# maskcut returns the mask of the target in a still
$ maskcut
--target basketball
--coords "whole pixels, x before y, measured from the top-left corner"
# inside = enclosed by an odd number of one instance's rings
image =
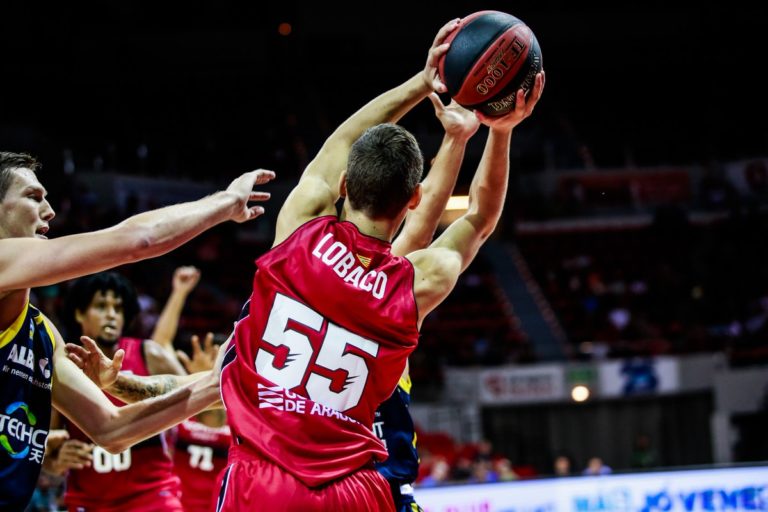
[[[536,75],[542,68],[542,56],[540,47],[532,30],[521,20],[505,12],[487,10],[476,12],[462,19],[459,26],[445,41],[451,44],[447,52],[441,57],[438,67],[440,78],[447,87],[449,96],[465,108],[478,110],[489,116],[501,116],[514,109],[517,91],[522,88],[527,96],[533,87]]]

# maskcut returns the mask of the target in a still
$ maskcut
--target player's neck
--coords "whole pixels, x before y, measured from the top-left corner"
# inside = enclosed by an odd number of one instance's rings
[[[18,317],[29,299],[30,289],[20,289],[0,293],[0,332],[9,328]]]
[[[340,217],[341,220],[349,221],[355,225],[361,233],[387,242],[391,242],[396,232],[398,224],[395,221],[386,219],[372,219],[361,212],[345,208]]]
[[[107,345],[99,344],[99,346],[102,351],[107,357],[112,358],[113,358],[117,349],[117,344],[111,345]]]
[[[109,358],[113,358],[118,348],[119,343],[117,341],[113,343],[105,343],[96,336],[90,336],[87,334],[83,334],[90,337],[95,341],[97,345],[104,354]]]

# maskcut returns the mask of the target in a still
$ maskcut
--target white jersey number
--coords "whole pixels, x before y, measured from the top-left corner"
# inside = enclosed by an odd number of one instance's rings
[[[205,471],[211,471],[214,469],[213,460],[213,449],[210,447],[195,445],[188,445],[187,450],[190,455],[189,464],[192,468],[196,468]]]
[[[131,453],[130,449],[124,451],[118,454],[113,454],[108,452],[99,446],[95,446],[92,453],[93,457],[92,466],[94,471],[98,473],[108,473],[113,471],[117,472],[124,471],[130,468],[131,464]]]
[[[258,373],[278,385],[289,390],[301,384],[309,371],[306,386],[309,399],[342,412],[355,407],[359,402],[367,382],[368,368],[365,358],[349,351],[349,347],[354,347],[374,357],[378,354],[379,344],[364,338],[326,320],[319,314],[300,302],[283,295],[277,294],[271,310],[263,337],[264,341],[277,348],[283,346],[288,348],[289,354],[284,365],[278,369],[274,364],[274,356],[263,348],[258,351],[255,362]],[[314,363],[331,371],[343,370],[348,373],[341,391],[331,390],[331,379],[308,370],[314,349],[306,335],[289,327],[289,321],[293,321],[315,331],[320,332],[327,321],[327,329]]]

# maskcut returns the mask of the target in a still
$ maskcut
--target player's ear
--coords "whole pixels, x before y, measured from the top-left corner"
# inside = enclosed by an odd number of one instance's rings
[[[338,188],[339,186],[339,196],[342,197],[346,197],[347,193],[346,180],[347,173],[345,169],[341,174],[340,176],[339,183]]]
[[[418,183],[409,201],[408,206],[409,209],[415,209],[419,204],[422,198],[423,189],[421,183]]]

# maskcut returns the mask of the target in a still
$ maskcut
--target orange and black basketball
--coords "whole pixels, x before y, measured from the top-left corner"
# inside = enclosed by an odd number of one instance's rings
[[[521,20],[505,12],[485,10],[474,13],[462,19],[459,26],[446,41],[450,43],[449,49],[440,61],[439,66],[440,77],[447,87],[449,95],[458,103],[467,108],[476,109],[490,116],[501,116],[514,109],[516,93],[521,87],[528,96],[534,84],[536,74],[542,69],[542,54],[537,40],[531,29]]]

